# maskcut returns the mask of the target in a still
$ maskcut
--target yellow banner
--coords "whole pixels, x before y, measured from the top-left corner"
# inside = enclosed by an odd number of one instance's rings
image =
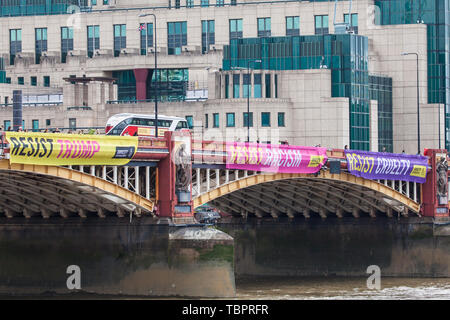
[[[54,133],[36,133],[14,132],[6,132],[6,137],[10,145],[10,162],[22,164],[51,165],[125,165],[132,159],[136,152],[138,147],[138,138],[134,137],[91,135],[58,134]]]
[[[426,178],[427,168],[426,166],[416,165],[414,165],[413,169],[410,175],[413,176],[424,178]]]

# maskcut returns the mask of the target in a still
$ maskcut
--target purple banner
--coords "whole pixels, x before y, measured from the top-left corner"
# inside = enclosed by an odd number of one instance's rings
[[[348,170],[351,174],[356,176],[374,180],[397,180],[421,183],[425,183],[428,166],[428,158],[424,156],[386,153],[382,153],[363,151],[346,150],[345,152],[347,160]]]

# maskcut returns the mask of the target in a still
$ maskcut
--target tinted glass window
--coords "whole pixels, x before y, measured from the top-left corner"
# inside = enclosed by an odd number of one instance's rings
[[[127,119],[121,122],[114,128],[107,134],[109,135],[120,135],[129,123],[130,123],[132,119]]]
[[[132,125],[149,126],[154,126],[154,120],[151,119],[136,118],[132,119]]]
[[[172,120],[158,120],[158,126],[161,127],[167,127],[167,128],[171,126],[172,122]]]
[[[188,125],[186,121],[180,121],[177,125],[176,129],[178,130],[188,128]]]

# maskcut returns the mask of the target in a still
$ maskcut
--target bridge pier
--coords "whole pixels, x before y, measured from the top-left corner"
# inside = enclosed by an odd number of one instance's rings
[[[389,219],[383,216],[373,220],[367,216],[356,219],[349,217],[341,219],[331,218],[325,220],[314,218],[307,220],[282,218],[276,221],[249,219],[245,225],[237,221],[223,221],[218,227],[235,239],[235,269],[237,278],[267,276],[324,276],[368,277],[366,271],[369,266],[376,265],[380,267],[382,277],[450,277],[450,248],[449,244],[450,226],[436,226],[431,218]]]
[[[80,292],[104,295],[137,296],[170,296],[223,298],[235,296],[234,261],[234,242],[233,238],[219,230],[203,227],[180,228],[157,224],[158,220],[151,217],[144,218],[124,219],[109,217],[105,219],[89,217],[89,219],[73,218],[67,220],[59,218],[44,220],[40,218],[33,218],[24,222],[23,218],[6,219],[0,217],[0,295],[39,295],[44,293],[65,294]],[[71,290],[67,286],[67,281],[71,275],[67,273],[68,266],[78,266],[80,270],[81,290]]]

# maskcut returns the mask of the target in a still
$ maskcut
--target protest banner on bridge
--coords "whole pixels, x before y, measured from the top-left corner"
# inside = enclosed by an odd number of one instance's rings
[[[397,154],[362,151],[346,150],[345,154],[347,159],[348,170],[351,174],[356,176],[374,180],[400,180],[421,183],[425,183],[428,166],[428,158],[424,156],[416,155]]]
[[[226,143],[227,156],[226,168],[231,169],[248,170],[252,171],[288,173],[304,173],[311,174],[319,172],[327,160],[326,148],[304,147],[296,146],[278,145],[234,142]]]
[[[138,143],[138,137],[132,137],[91,135],[60,134],[51,133],[6,132],[6,138],[10,146],[10,162],[21,164],[48,165],[125,165],[131,160],[137,151]]]

